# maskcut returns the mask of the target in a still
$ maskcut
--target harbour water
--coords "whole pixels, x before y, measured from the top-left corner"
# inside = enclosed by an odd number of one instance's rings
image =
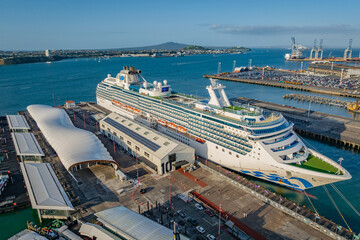
[[[301,62],[285,62],[283,56],[289,50],[283,49],[255,49],[251,52],[246,54],[222,55],[203,55],[172,58],[110,58],[109,60],[79,59],[66,60],[49,64],[45,63],[0,66],[0,114],[13,114],[31,104],[46,104],[53,105],[64,104],[65,100],[84,101],[95,101],[95,91],[97,83],[106,77],[108,73],[115,75],[126,65],[136,67],[142,70],[144,77],[150,82],[167,79],[174,91],[207,97],[205,86],[209,84],[208,80],[203,78],[203,74],[213,74],[217,72],[218,62],[222,62],[222,71],[231,71],[235,59],[238,66],[247,66],[250,58],[252,61],[252,65],[263,66],[267,65],[287,69],[299,69]],[[360,209],[360,158],[359,154],[322,143],[306,139],[309,146],[334,159],[344,158],[343,164],[354,177],[348,181],[334,184],[359,211]],[[291,93],[300,93],[293,90],[232,82],[222,82],[227,86],[226,90],[229,98],[240,96],[308,109],[309,103],[284,100],[283,95]],[[318,213],[346,227],[339,214],[321,187],[306,191],[317,198],[312,199]],[[352,230],[360,233],[360,216],[349,207],[330,186],[327,186]],[[303,194],[261,181],[257,181],[262,185],[272,189],[290,199],[305,205],[309,205],[307,198]],[[352,114],[341,108],[312,104],[311,110],[329,113],[354,118]],[[13,215],[0,215],[0,232],[9,231],[7,219]],[[21,211],[13,214],[31,218],[32,212]],[[15,217],[11,224],[24,224],[23,219]],[[341,56],[343,50],[332,50],[332,55]],[[306,93],[310,95],[321,96],[320,94]]]

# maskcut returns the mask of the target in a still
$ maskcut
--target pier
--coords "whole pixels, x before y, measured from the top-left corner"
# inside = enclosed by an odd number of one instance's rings
[[[343,97],[347,97],[358,98],[359,96],[358,94],[354,94],[346,91],[347,90],[337,88],[321,87],[317,86],[303,85],[287,83],[282,83],[277,81],[267,80],[245,79],[244,78],[232,77],[225,75],[205,75],[202,77],[207,78],[211,78],[228,81],[242,82],[244,83],[261,85],[273,87],[277,87],[295,90],[302,91],[318,93],[323,94],[339,96]]]
[[[326,105],[335,106],[342,108],[346,108],[349,104],[354,104],[354,102],[335,99],[330,98],[313,96],[301,94],[287,94],[282,97],[285,99],[294,100],[298,101],[315,103],[318,104],[322,104]]]
[[[280,112],[286,119],[294,123],[294,130],[301,135],[322,141],[328,143],[356,151],[360,151],[360,121],[344,117],[314,111],[310,111],[303,109],[267,102],[240,97],[231,100],[236,104],[236,102],[243,104],[248,104],[268,110]]]

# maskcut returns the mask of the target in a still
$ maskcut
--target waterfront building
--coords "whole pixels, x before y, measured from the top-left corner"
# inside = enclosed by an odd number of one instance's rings
[[[70,201],[49,163],[20,163],[21,170],[23,175],[24,179],[31,203],[33,209],[36,209],[38,213],[40,221],[45,218],[54,219],[66,219],[70,216],[71,212],[75,210]]]
[[[86,236],[91,238],[96,237],[96,239],[107,240],[122,240],[125,238],[121,238],[112,233],[108,231],[102,227],[98,225],[90,223],[82,223],[80,229],[79,228],[79,232],[82,236]]]
[[[194,163],[195,157],[195,150],[186,144],[171,138],[155,130],[140,123],[115,113],[112,113],[100,121],[100,130],[104,135],[113,140],[127,150],[134,156],[138,156],[149,166],[160,174],[166,173],[181,167],[183,165]]]
[[[120,206],[108,209],[107,209],[94,214],[103,225],[108,228],[117,234],[126,239],[133,240],[165,240],[174,239],[174,234],[172,230],[152,220],[129,209],[123,206]],[[180,240],[187,240],[188,238],[180,234]]]
[[[10,131],[15,132],[27,132],[31,129],[30,128],[24,116],[22,115],[6,115],[7,120]]]
[[[92,133],[88,131],[75,127],[71,121],[65,110],[45,105],[31,105],[27,107],[28,111],[49,143],[56,152],[65,168],[69,171],[74,171],[94,165],[99,164],[108,165],[117,168],[117,163],[113,160],[111,156],[99,139]]]
[[[11,134],[14,145],[15,146],[16,154],[21,162],[27,162],[31,161],[40,162],[42,161],[42,157],[46,156],[45,155],[35,137],[33,133],[27,133],[13,132]]]

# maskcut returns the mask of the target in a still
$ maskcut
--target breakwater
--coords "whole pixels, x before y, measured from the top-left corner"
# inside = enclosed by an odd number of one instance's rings
[[[243,104],[248,104],[260,107],[268,110],[280,112],[284,117],[295,124],[294,129],[297,132],[301,135],[322,141],[328,143],[357,151],[360,151],[360,121],[340,116],[323,113],[282,105],[251,99],[240,97],[232,100],[235,105],[237,102]]]
[[[322,87],[305,85],[286,83],[282,83],[277,81],[267,80],[246,79],[242,78],[234,77],[230,77],[226,75],[206,75],[208,74],[202,76],[205,78],[211,78],[228,81],[242,82],[244,83],[261,85],[275,87],[290,89],[302,91],[318,93],[323,94],[339,96],[344,97],[349,97],[356,98],[360,96],[357,94],[350,93],[343,89],[334,88]]]

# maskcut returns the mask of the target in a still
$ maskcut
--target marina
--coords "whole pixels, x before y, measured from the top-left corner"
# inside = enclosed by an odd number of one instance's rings
[[[294,100],[296,101],[309,102],[317,104],[325,104],[330,106],[334,106],[342,108],[346,108],[349,104],[353,104],[355,102],[339,100],[330,98],[322,97],[311,96],[302,94],[288,94],[283,96],[284,99]]]

